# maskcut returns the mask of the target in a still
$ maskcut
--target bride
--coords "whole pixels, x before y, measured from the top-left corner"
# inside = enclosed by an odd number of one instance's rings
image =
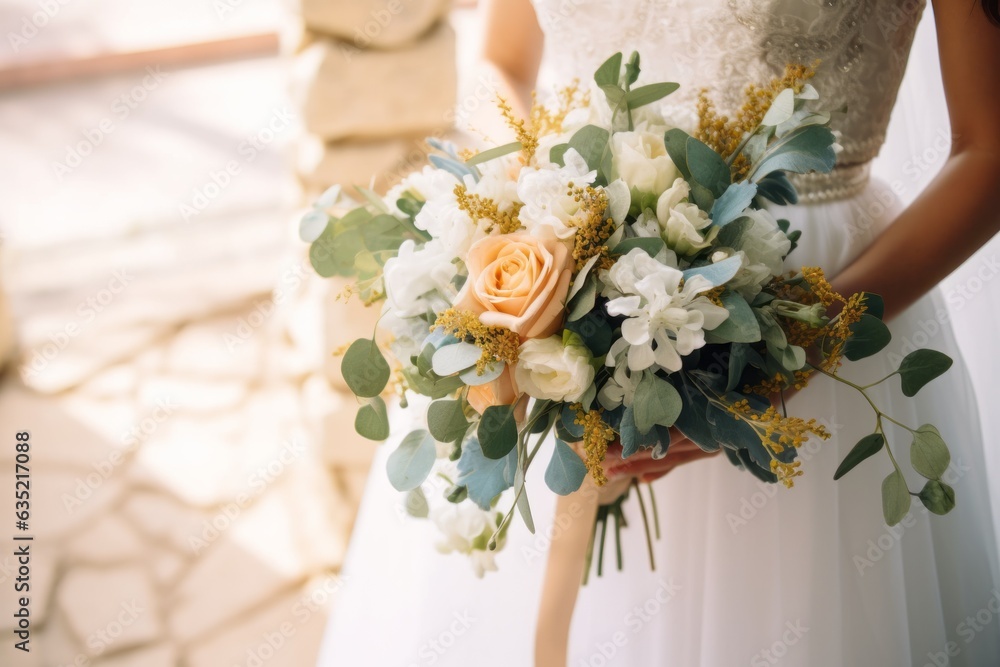
[[[640,51],[645,80],[680,82],[681,89],[667,99],[676,114],[693,108],[698,86],[707,86],[718,107],[734,109],[745,83],[768,81],[787,64],[821,62],[813,82],[833,108],[844,104],[847,112],[834,121],[843,149],[833,173],[798,178],[799,205],[772,208],[804,235],[788,266],[821,265],[837,275],[834,285],[844,294],[865,290],[883,295],[894,341],[882,354],[846,370],[858,379],[883,377],[914,345],[938,349],[957,359],[954,368],[906,403],[896,388],[880,385],[875,399],[906,422],[937,424],[954,455],[945,480],[957,490],[958,508],[944,518],[916,509],[893,529],[882,522],[879,491],[884,469],[863,465],[835,484],[832,478],[838,463],[871,426],[857,421],[858,396],[818,380],[792,399],[791,412],[820,417],[835,437],[803,448],[806,475],[792,490],[764,485],[676,435],[668,457],[612,469],[620,480],[654,480],[662,537],[654,543],[656,570],[649,570],[643,530],[623,530],[624,572],[609,568],[577,593],[591,506],[584,491],[556,502],[539,479],[529,480],[538,531],[534,536],[516,524],[496,562],[500,570],[477,580],[462,556],[435,553],[433,524],[409,519],[384,475],[385,446],[372,471],[320,662],[321,666],[523,665],[589,667],[610,665],[854,667],[1000,665],[1000,575],[976,402],[935,286],[1000,229],[1000,27],[997,0],[935,0],[934,11],[952,135],[952,151],[942,171],[905,210],[887,186],[870,177],[870,164],[880,151],[923,5],[922,0],[638,0],[623,2],[565,0],[497,0],[489,8],[485,57],[502,73],[512,96],[524,103],[541,70],[555,81],[585,80],[614,51]],[[626,515],[637,516],[637,508],[626,502]]]

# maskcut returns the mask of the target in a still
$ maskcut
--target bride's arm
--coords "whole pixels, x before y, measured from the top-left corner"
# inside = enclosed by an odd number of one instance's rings
[[[871,246],[832,282],[843,295],[866,290],[883,296],[888,318],[900,313],[959,266],[1000,230],[1000,27],[991,24],[977,0],[933,0],[946,100],[948,105],[953,140],[951,154],[940,172],[922,193]]]
[[[530,0],[490,0],[485,11],[485,28],[483,58],[489,66],[493,67],[500,80],[499,94],[508,99],[522,116],[530,105],[530,95],[534,87],[541,59],[543,44],[543,36]]]

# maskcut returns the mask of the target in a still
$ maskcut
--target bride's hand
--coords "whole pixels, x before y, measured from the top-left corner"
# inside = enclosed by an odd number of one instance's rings
[[[651,482],[662,477],[677,467],[681,465],[716,455],[719,452],[705,452],[675,428],[670,428],[671,441],[666,458],[653,459],[651,449],[644,449],[623,460],[621,458],[621,446],[617,443],[610,446],[604,463],[605,472],[612,484],[618,480],[636,478],[643,482]]]

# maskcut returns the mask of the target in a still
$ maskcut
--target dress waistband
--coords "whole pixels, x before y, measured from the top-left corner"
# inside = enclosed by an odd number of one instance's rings
[[[849,198],[861,192],[867,185],[870,179],[871,161],[862,163],[838,166],[828,173],[789,174],[790,180],[796,189],[800,204],[810,204]]]

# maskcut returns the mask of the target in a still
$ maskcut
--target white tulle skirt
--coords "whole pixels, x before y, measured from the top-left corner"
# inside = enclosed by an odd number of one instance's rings
[[[914,346],[942,350],[957,360],[951,371],[906,400],[893,379],[872,392],[878,406],[909,426],[935,423],[952,450],[953,464],[944,479],[955,488],[958,507],[945,518],[927,513],[918,502],[905,521],[890,530],[882,520],[880,486],[892,465],[880,454],[835,483],[832,474],[852,445],[874,429],[874,416],[862,397],[825,377],[789,401],[789,413],[823,420],[834,437],[802,447],[804,474],[792,489],[764,484],[719,457],[683,466],[654,484],[662,536],[655,544],[656,571],[650,571],[638,506],[632,498],[624,509],[633,526],[623,531],[624,572],[616,571],[610,542],[603,574],[582,590],[571,630],[570,667],[635,666],[720,667],[781,664],[813,667],[954,666],[994,666],[1000,663],[1000,576],[976,400],[939,294],[933,292],[891,323],[893,342],[877,357],[843,367],[844,376],[865,384],[887,375]],[[534,536],[516,522],[495,572],[477,580],[464,556],[436,553],[434,525],[405,515],[402,498],[386,481],[383,464],[394,443],[389,442],[377,457],[362,505],[345,570],[346,584],[337,602],[319,663],[322,667],[364,665],[403,667],[430,665],[531,666],[533,634],[555,500],[536,469],[529,476],[529,490],[538,533]],[[789,258],[789,266],[819,265],[833,274],[852,260],[896,214],[898,207],[886,189],[874,183],[855,198],[820,205],[787,207],[774,211],[804,233],[799,246]],[[890,440],[897,457],[908,461],[909,434],[891,430]],[[405,435],[408,412],[399,412],[395,432]],[[909,487],[919,491],[922,481],[912,475]]]

